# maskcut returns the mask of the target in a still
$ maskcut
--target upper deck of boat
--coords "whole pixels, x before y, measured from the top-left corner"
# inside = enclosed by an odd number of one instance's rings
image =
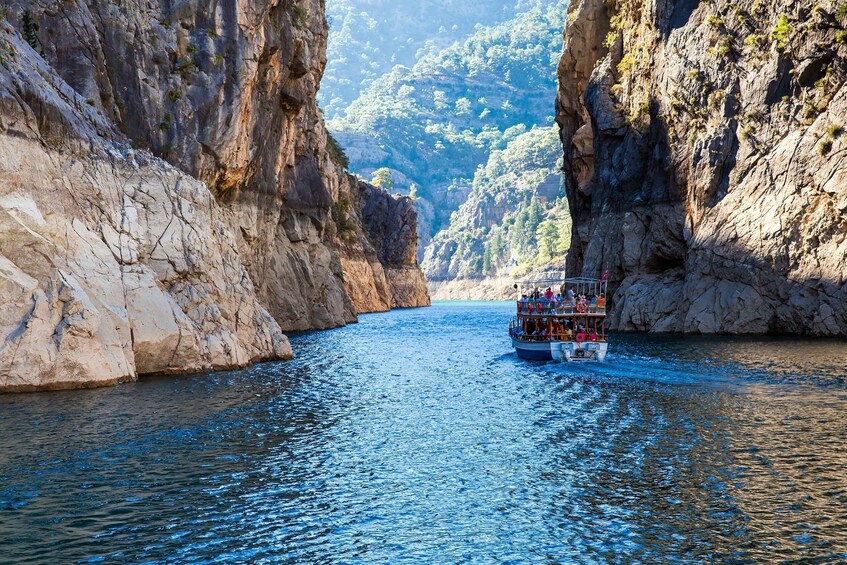
[[[520,317],[530,318],[549,317],[582,317],[601,318],[606,316],[606,301],[607,280],[602,279],[580,278],[547,279],[534,281],[522,281],[514,286],[520,297],[517,302],[517,312]]]
[[[537,301],[517,301],[517,312],[519,316],[524,317],[537,318],[553,316],[562,317],[568,316],[605,317],[606,313],[605,299],[592,302],[588,300],[558,301],[554,300],[550,301],[543,300]]]

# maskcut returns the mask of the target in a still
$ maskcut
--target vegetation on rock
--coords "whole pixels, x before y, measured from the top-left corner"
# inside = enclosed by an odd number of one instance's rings
[[[447,0],[441,0],[446,12],[469,21],[493,22],[489,25],[477,25],[470,35],[461,35],[470,28],[458,24],[452,33],[436,33],[437,40],[424,41],[414,57],[404,60],[372,80],[368,79],[361,94],[341,113],[336,96],[343,101],[346,91],[337,89],[330,68],[322,92],[337,115],[328,123],[350,156],[351,170],[367,178],[382,168],[390,171],[395,189],[408,194],[416,186],[416,206],[421,216],[419,227],[422,246],[441,229],[450,228],[452,213],[464,203],[471,191],[477,167],[489,161],[493,152],[504,150],[510,143],[534,127],[548,125],[552,120],[550,101],[555,95],[555,65],[561,46],[561,28],[565,25],[566,0],[502,0],[491,5],[480,21],[481,10],[475,6],[473,14]],[[350,18],[343,29],[333,31],[330,44],[354,33]],[[415,40],[418,33],[432,33],[423,27],[414,27],[406,32]],[[354,36],[372,38],[372,33],[358,29]],[[402,2],[390,10],[411,9]],[[480,276],[483,261],[473,275]],[[382,29],[378,23],[372,30]]]
[[[521,276],[531,270],[553,263],[561,263],[570,243],[570,219],[559,170],[561,152],[557,130],[553,127],[537,127],[517,137],[502,150],[494,151],[486,164],[477,168],[469,198],[453,216],[449,227],[437,235],[426,253],[423,268],[429,280],[479,279],[501,275]]]

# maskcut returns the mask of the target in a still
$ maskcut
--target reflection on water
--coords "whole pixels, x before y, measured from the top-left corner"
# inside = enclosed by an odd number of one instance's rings
[[[298,360],[213,376],[153,379],[112,389],[0,397],[0,561],[64,562],[85,560],[183,562],[525,562],[754,562],[821,558],[821,563],[847,559],[847,343],[830,341],[615,336],[607,364],[579,366],[522,362],[512,354],[507,334],[510,305],[440,304],[431,309],[366,316],[358,326],[294,338]]]

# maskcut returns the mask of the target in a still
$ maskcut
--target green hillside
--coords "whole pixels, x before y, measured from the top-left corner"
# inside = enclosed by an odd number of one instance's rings
[[[409,64],[395,64],[383,72],[385,58],[371,67],[376,78],[358,79],[364,89],[341,113],[336,110],[350,92],[331,77],[323,85],[324,97],[334,101],[335,117],[327,123],[349,158],[351,170],[392,190],[415,194],[419,214],[420,256],[441,230],[446,230],[426,252],[426,268],[430,278],[477,278],[515,266],[512,254],[525,250],[528,254],[523,263],[529,264],[555,252],[540,254],[535,236],[487,251],[479,246],[488,243],[488,235],[478,231],[458,237],[459,224],[470,227],[469,218],[480,212],[489,197],[505,206],[489,229],[511,218],[517,222],[522,211],[549,216],[558,194],[558,183],[548,179],[561,152],[552,129],[556,88],[555,71],[561,49],[561,32],[567,16],[567,0],[516,0],[474,7],[476,11],[457,5],[440,13],[463,22],[450,32],[471,31],[459,41],[443,44],[450,33],[426,28],[413,18],[409,22],[412,43],[421,43]],[[342,43],[365,42],[375,50],[384,39],[377,31],[364,30],[354,11],[343,28],[335,27],[332,36],[340,35]],[[373,28],[395,36],[387,45],[396,46],[407,31],[382,23]],[[546,192],[536,204],[521,199],[538,185]],[[501,180],[485,176],[505,161],[518,169],[501,171]],[[531,143],[544,143],[537,150],[543,159],[528,158]],[[393,50],[391,58],[397,62],[410,53]],[[480,23],[480,17],[499,20],[492,24]],[[506,178],[516,182],[516,186],[505,186]],[[379,58],[388,54],[379,46]],[[449,250],[454,242],[458,256]],[[453,214],[468,202],[461,213]]]
[[[454,0],[329,0],[326,7],[331,31],[327,51],[327,66],[322,84],[320,101],[328,117],[335,117],[343,112],[371,82],[388,72],[396,65],[412,66],[417,62],[420,49],[440,49],[464,39],[479,25],[486,26],[510,19],[523,4],[514,0],[477,0],[473,3]]]
[[[559,170],[561,151],[557,127],[538,127],[512,140],[503,151],[493,151],[485,166],[479,168],[474,176],[471,192],[466,202],[452,215],[449,227],[438,234],[427,248],[422,267],[429,280],[477,279],[500,275],[518,276],[536,268],[562,261],[570,242],[570,219]]]

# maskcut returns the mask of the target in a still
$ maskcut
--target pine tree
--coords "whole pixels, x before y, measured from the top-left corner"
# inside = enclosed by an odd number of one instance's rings
[[[389,192],[391,192],[395,187],[391,170],[387,168],[380,168],[374,172],[370,183]]]
[[[564,254],[570,249],[572,232],[571,234],[571,223],[570,216],[567,216],[566,218],[560,221],[558,232],[558,242],[556,248],[556,252],[559,254]]]
[[[23,32],[24,38],[27,42],[36,52],[40,52],[39,43],[37,32],[39,27],[33,18],[31,13],[29,10],[25,10],[23,16]]]
[[[537,232],[537,237],[539,244],[539,250],[542,257],[546,260],[550,260],[555,256],[559,242],[559,229],[555,222],[550,220],[546,220],[539,225]]]
[[[487,276],[490,272],[492,267],[492,253],[490,245],[486,245],[483,256],[482,270],[482,274]]]
[[[538,226],[540,225],[542,216],[542,209],[537,197],[533,195],[527,213],[527,217],[525,227],[526,238],[525,243],[527,245],[533,245],[537,243],[537,234]]]
[[[502,258],[504,243],[503,238],[503,234],[501,230],[497,229],[494,236],[493,236],[491,245],[492,247],[492,253],[493,259],[498,261]]]

